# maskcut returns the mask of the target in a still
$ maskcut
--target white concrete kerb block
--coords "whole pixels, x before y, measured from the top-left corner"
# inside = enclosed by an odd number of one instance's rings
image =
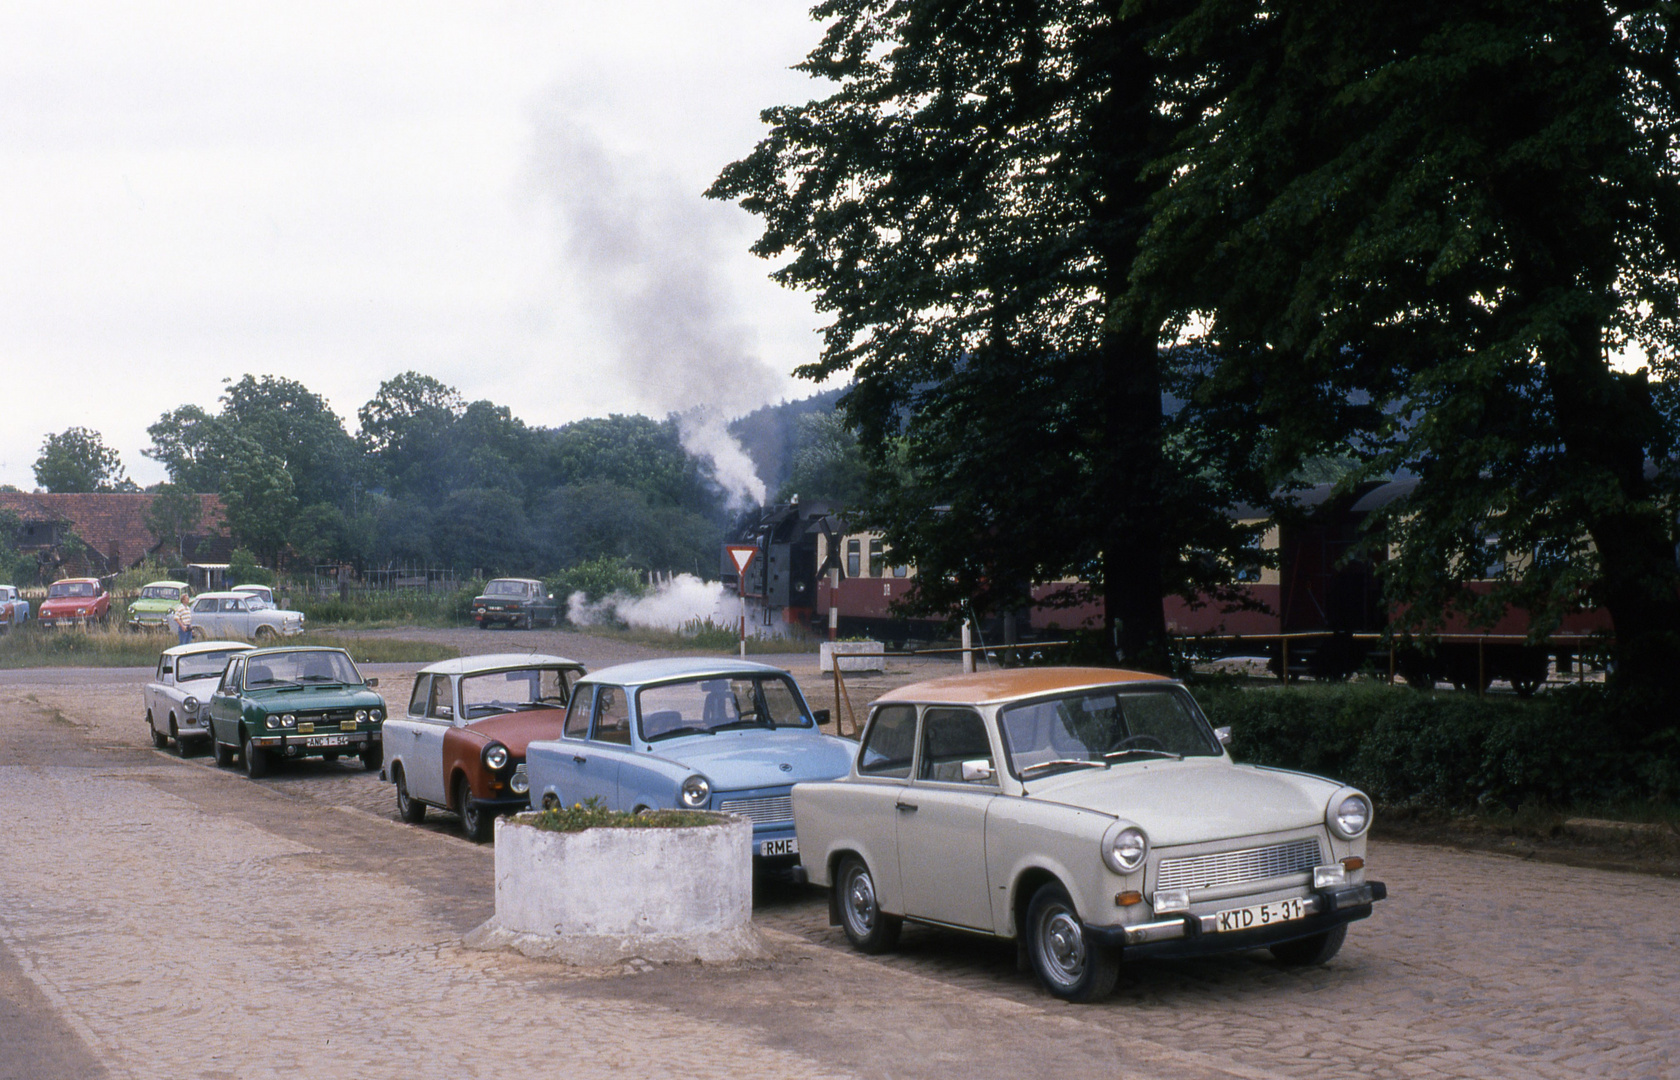
[[[819,647],[819,672],[831,673],[837,661],[842,672],[867,671],[885,671],[885,658],[880,655],[884,650],[881,641],[848,641],[844,642],[822,642]],[[878,655],[853,656],[849,655],[858,653]]]
[[[488,948],[511,947],[525,954],[596,967],[638,957],[652,961],[730,961],[767,956],[768,950],[752,923],[751,823],[743,818],[719,815],[720,824],[688,828],[598,828],[566,833],[538,829],[509,818],[497,819],[495,842],[495,916],[467,937],[468,946]]]

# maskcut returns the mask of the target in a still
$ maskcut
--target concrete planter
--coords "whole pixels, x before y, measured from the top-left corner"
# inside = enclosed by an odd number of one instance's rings
[[[854,656],[848,654],[879,654],[884,651],[882,643],[877,641],[850,641],[846,642],[822,642],[819,648],[819,671],[826,673],[833,672],[835,663],[839,663],[841,672],[885,671],[885,658],[879,655]]]
[[[495,916],[468,936],[467,945],[484,948],[511,947],[529,956],[559,959],[579,965],[598,966],[639,958],[651,961],[731,961],[768,955],[762,939],[752,924],[751,823],[743,818],[717,814],[718,824],[691,828],[596,828],[567,833],[537,829],[514,818],[498,818],[495,828]]]

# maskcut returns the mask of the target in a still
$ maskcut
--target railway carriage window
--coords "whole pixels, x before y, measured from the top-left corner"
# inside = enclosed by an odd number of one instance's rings
[[[878,539],[871,539],[869,543],[869,563],[868,576],[875,577],[883,576],[883,572],[885,568],[883,542]]]
[[[907,576],[907,566],[901,564],[892,567],[892,576],[899,578],[903,578]]]
[[[861,576],[861,548],[860,541],[856,539],[846,541],[846,575],[853,578]]]
[[[564,737],[581,739],[587,737],[592,711],[594,687],[586,685],[578,689],[573,693],[564,726]]]
[[[920,779],[944,782],[963,782],[962,766],[964,762],[983,760],[993,770],[989,779],[969,782],[981,786],[996,786],[995,767],[984,723],[979,714],[967,709],[929,708],[923,719],[922,750],[918,775]]]
[[[412,716],[424,716],[428,697],[430,675],[421,675],[416,677],[407,712]]]
[[[630,731],[627,699],[622,689],[616,687],[602,686],[597,689],[595,709],[596,721],[592,737],[597,741],[623,745],[630,745]]]
[[[915,707],[910,705],[888,705],[880,708],[876,713],[860,752],[859,771],[869,775],[906,778],[910,777],[915,738],[916,722]]]

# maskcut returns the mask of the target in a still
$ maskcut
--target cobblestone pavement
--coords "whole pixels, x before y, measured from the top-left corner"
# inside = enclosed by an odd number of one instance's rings
[[[1216,960],[1128,965],[1112,1000],[1083,1008],[1053,1001],[1017,969],[1010,945],[912,927],[894,955],[867,959],[848,950],[816,893],[764,882],[754,912],[777,948],[773,961],[722,967],[633,965],[593,972],[459,947],[460,936],[491,913],[491,849],[461,840],[448,814],[418,828],[397,823],[389,785],[347,763],[290,765],[268,782],[150,750],[138,711],[140,672],[5,672],[0,682],[0,1077],[172,1077],[485,1077],[509,1074],[854,1077],[1292,1077],[1680,1077],[1680,883],[1422,846],[1373,843],[1370,863],[1392,894],[1325,969],[1282,969],[1260,953]],[[378,669],[388,699],[400,698],[407,672],[394,664]]]

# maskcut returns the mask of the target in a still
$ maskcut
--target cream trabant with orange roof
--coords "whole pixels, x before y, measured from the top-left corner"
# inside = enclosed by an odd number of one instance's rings
[[[1321,777],[1233,763],[1225,749],[1228,731],[1212,729],[1184,686],[1163,677],[1109,669],[1029,668],[945,677],[906,686],[875,701],[850,774],[835,781],[796,784],[791,795],[804,876],[830,889],[830,918],[862,952],[891,949],[904,919],[1017,939],[1051,994],[1088,1001],[1112,990],[1121,958],[1187,956],[1267,947],[1282,964],[1323,964],[1339,951],[1349,922],[1366,917],[1387,889],[1364,875],[1364,854],[1373,805],[1364,794]]]

